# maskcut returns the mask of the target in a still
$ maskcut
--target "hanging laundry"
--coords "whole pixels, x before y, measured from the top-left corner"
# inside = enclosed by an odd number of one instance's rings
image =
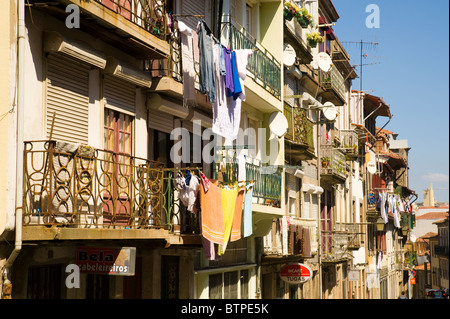
[[[189,178],[184,177],[179,171],[174,181],[174,186],[179,192],[179,197],[184,206],[191,212],[195,212],[195,204],[199,191],[199,184],[200,182],[198,176],[191,176],[190,172],[188,172]]]
[[[222,76],[226,75],[225,58],[225,53],[223,49],[223,47],[219,42],[218,47],[218,56],[219,64],[218,62],[219,67],[219,71]]]
[[[195,105],[195,70],[194,66],[193,41],[193,33],[194,31],[181,21],[178,21],[178,28],[181,35],[181,44],[182,66],[183,93],[183,106]]]
[[[236,51],[233,50],[231,53],[231,65],[233,81],[234,90],[233,95],[233,99],[236,100],[242,92],[241,82],[240,81],[238,72],[237,68]]]
[[[386,213],[386,193],[383,191],[379,193],[380,207],[380,213],[381,217],[384,221],[385,225],[388,221],[388,217]]]
[[[253,187],[253,183],[248,183],[246,187],[246,192],[244,196],[244,200],[243,227],[243,236],[246,237],[252,235],[252,205]]]
[[[378,269],[382,269],[382,261],[383,255],[382,251],[379,251],[378,253],[377,268]]]
[[[226,95],[229,97],[233,96],[234,92],[233,77],[232,73],[231,60],[231,51],[224,47],[223,48],[225,67],[225,81]]]
[[[212,130],[214,133],[223,137],[230,141],[234,141],[237,137],[239,131],[241,114],[241,103],[244,99],[246,95],[241,95],[243,83],[244,79],[239,78],[236,62],[236,53],[242,61],[239,68],[246,68],[246,64],[247,60],[244,55],[248,55],[253,51],[249,50],[231,51],[232,59],[232,63],[234,60],[234,66],[232,71],[233,77],[234,93],[233,97],[228,97],[225,83],[226,77],[220,76],[219,67],[216,68],[217,90],[218,97],[213,105],[213,121]],[[239,83],[239,87],[235,86]],[[242,54],[244,58],[241,57]]]
[[[213,39],[210,34],[207,33],[208,28],[203,20],[200,20],[197,26],[198,42],[198,46],[200,55],[199,78],[199,89],[202,94],[207,94],[210,102],[214,103],[216,98],[215,85],[214,67],[213,52]]]
[[[399,213],[397,208],[397,204],[395,196],[392,195],[391,198],[392,211],[394,222],[394,226],[397,228],[401,228],[400,223]]]
[[[224,243],[221,245],[219,245],[218,252],[219,255],[224,255],[228,242],[230,238],[233,221],[234,214],[238,192],[237,188],[232,189],[222,188],[221,187],[222,205],[223,214],[224,230]]]
[[[230,241],[231,242],[241,239],[241,226],[243,210],[243,203],[245,191],[245,187],[240,187],[238,190],[237,198],[236,199],[235,208],[232,226]]]
[[[202,173],[204,172],[200,172],[200,176],[203,186],[205,190],[205,194],[207,192],[210,186],[210,180]]]
[[[235,51],[236,59],[237,72],[238,74],[242,92],[240,96],[241,99],[244,100],[246,99],[244,82],[246,78],[247,74],[247,69],[248,59],[253,53],[253,51],[249,49],[244,49],[242,50],[237,50]]]
[[[202,236],[211,242],[222,245],[224,244],[224,219],[222,205],[222,198],[221,189],[216,185],[217,181],[210,180],[211,182],[208,192],[206,192],[202,182],[200,185],[200,190],[199,194],[200,198],[201,214],[201,224]]]

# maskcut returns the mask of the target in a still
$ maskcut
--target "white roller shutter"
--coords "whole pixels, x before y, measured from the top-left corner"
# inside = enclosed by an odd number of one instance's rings
[[[148,113],[148,125],[150,129],[154,129],[163,132],[167,133],[171,133],[174,127],[174,117],[171,115],[154,109],[150,109]]]
[[[88,143],[88,122],[89,100],[89,66],[85,64],[59,54],[49,54],[47,60],[46,99],[46,132],[47,138],[50,138],[53,115],[55,111],[56,113],[52,136],[52,140],[57,140],[76,143]]]
[[[312,198],[311,213],[311,218],[317,219],[318,215],[318,195],[316,194],[312,194]]]
[[[302,217],[305,218],[309,218],[311,217],[310,212],[310,194],[306,193],[304,193],[303,209],[302,213]]]
[[[205,15],[205,0],[195,0],[187,1],[184,0],[180,1],[181,5],[181,14],[186,15]],[[194,30],[196,30],[197,25],[198,21],[202,18],[198,17],[193,17],[187,16],[182,18],[182,21],[188,26]]]
[[[126,111],[131,114],[135,116],[136,102],[136,87],[135,85],[108,75],[104,75],[103,87],[105,107],[118,111]]]

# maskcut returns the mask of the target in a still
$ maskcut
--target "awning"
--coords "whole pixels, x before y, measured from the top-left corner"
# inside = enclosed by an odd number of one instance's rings
[[[384,102],[382,98],[372,95],[365,93],[364,98],[364,110],[367,115],[373,112],[372,116],[382,116],[391,118],[392,117],[389,106]]]

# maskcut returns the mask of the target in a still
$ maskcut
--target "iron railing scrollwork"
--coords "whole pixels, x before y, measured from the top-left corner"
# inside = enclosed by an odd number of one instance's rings
[[[38,225],[50,225],[81,228],[111,228],[132,229],[165,228],[172,232],[178,229],[190,233],[198,233],[198,221],[195,215],[187,211],[180,199],[173,182],[175,172],[181,169],[164,168],[162,163],[132,156],[70,143],[65,143],[54,141],[25,142],[24,155],[23,224],[27,226]]]

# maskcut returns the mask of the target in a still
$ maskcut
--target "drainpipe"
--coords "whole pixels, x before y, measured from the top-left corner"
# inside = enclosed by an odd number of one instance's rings
[[[17,44],[18,48],[17,59],[18,68],[17,101],[17,133],[16,140],[17,144],[16,153],[16,200],[15,223],[15,247],[2,269],[1,273],[3,273],[4,281],[8,281],[8,275],[10,268],[17,257],[22,248],[22,232],[23,178],[23,144],[24,140],[23,136],[24,128],[24,123],[23,119],[24,115],[23,111],[24,103],[24,78],[25,74],[24,69],[24,56],[25,34],[25,7],[24,0],[18,0],[18,31]]]

